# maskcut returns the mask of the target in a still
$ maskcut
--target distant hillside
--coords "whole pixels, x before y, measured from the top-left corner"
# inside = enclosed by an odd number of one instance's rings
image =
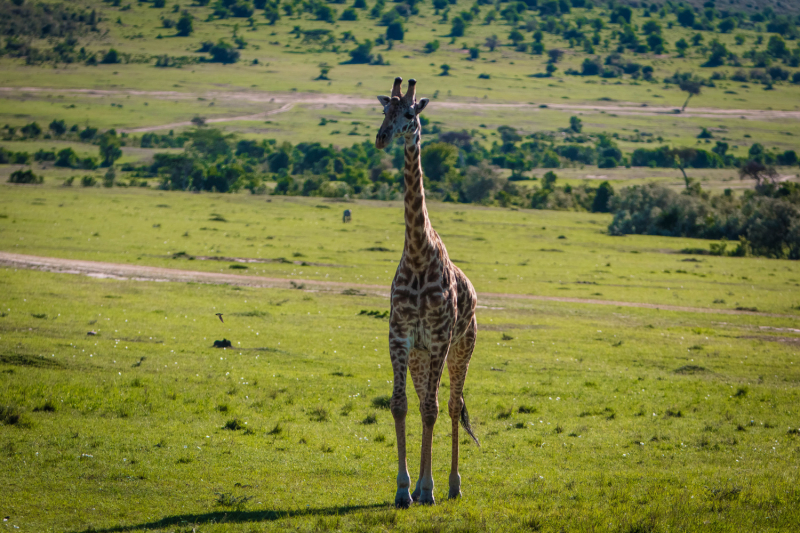
[[[661,7],[666,4],[671,4],[676,5],[683,4],[690,5],[696,9],[701,10],[712,6],[719,11],[742,12],[749,14],[759,12],[765,13],[771,10],[778,14],[795,15],[800,14],[800,1],[796,0],[721,0],[717,1],[697,0],[686,0],[673,2],[669,0],[654,0],[650,1],[626,0],[620,0],[616,3],[627,5],[633,7],[648,7],[654,5]]]

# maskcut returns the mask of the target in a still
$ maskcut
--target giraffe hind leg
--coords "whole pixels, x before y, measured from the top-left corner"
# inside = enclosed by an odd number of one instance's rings
[[[469,422],[469,417],[463,395],[463,391],[469,364],[476,343],[476,322],[474,317],[466,334],[452,347],[447,361],[450,378],[450,397],[448,403],[448,411],[451,418],[452,430],[452,442],[451,471],[449,479],[449,499],[461,497],[461,477],[459,471],[459,422],[475,442],[479,445]]]
[[[406,415],[407,411],[406,382],[409,354],[408,342],[405,338],[397,337],[390,340],[390,352],[394,378],[393,393],[390,404],[391,411],[394,418],[397,442],[398,460],[397,488],[395,504],[399,508],[408,508],[412,502],[409,490],[410,480],[407,467],[406,450]]]

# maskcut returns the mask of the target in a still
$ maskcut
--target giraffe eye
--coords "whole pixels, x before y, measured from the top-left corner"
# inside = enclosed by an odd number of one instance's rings
[[[414,117],[413,113],[407,112],[405,115],[407,119],[413,119]]]

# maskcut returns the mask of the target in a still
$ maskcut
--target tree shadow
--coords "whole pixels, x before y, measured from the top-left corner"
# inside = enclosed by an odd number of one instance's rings
[[[368,510],[395,509],[388,502],[378,504],[338,506],[318,508],[310,508],[284,511],[280,510],[237,510],[221,511],[198,514],[187,514],[168,516],[150,522],[128,525],[122,525],[106,528],[96,528],[91,526],[85,529],[73,533],[119,533],[139,530],[160,529],[171,526],[231,523],[268,522],[289,518],[308,516],[327,516],[344,515],[355,512]]]

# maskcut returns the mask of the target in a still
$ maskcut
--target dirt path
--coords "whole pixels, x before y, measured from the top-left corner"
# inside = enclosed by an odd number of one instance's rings
[[[222,122],[243,121],[258,121],[268,116],[284,112],[289,110],[295,105],[292,103],[287,103],[277,109],[272,110],[251,115],[232,117],[213,118],[205,119],[206,124]],[[186,121],[161,125],[119,130],[120,132],[129,133],[143,133],[167,129],[173,129],[181,127],[185,127],[194,125],[191,121]]]
[[[318,106],[377,107],[377,99],[351,95],[310,93],[274,93],[255,91],[208,91],[200,93],[165,91],[77,89],[54,89],[38,87],[0,87],[0,95],[32,94],[43,93],[72,94],[98,97],[119,96],[145,96],[149,98],[174,100],[178,99],[195,100],[199,97],[210,99],[217,98],[262,104],[267,103]],[[600,112],[639,116],[674,115],[675,106],[653,106],[639,102],[600,102],[588,104],[578,104],[539,102],[533,104],[519,102],[497,103],[487,103],[476,101],[437,101],[436,107],[451,109],[517,109],[529,112],[541,112],[540,106],[570,112]],[[691,107],[679,114],[684,117],[725,118],[742,118],[754,120],[791,119],[800,120],[800,111],[785,110],[728,109],[705,107]],[[263,112],[251,115],[207,120],[213,122],[259,120],[265,116]],[[127,130],[131,132],[171,128],[175,125],[163,125]],[[190,123],[176,123],[184,126]]]
[[[0,266],[21,269],[29,269],[49,272],[81,275],[105,279],[166,282],[191,282],[209,284],[224,284],[263,288],[296,289],[300,288],[311,291],[344,292],[389,298],[389,286],[301,279],[274,278],[258,276],[184,270],[147,266],[46,257],[0,252]],[[499,304],[504,300],[528,300],[596,305],[604,305],[710,314],[745,315],[785,318],[797,318],[791,315],[723,309],[701,308],[634,302],[532,295],[481,292],[477,294],[481,300]]]

